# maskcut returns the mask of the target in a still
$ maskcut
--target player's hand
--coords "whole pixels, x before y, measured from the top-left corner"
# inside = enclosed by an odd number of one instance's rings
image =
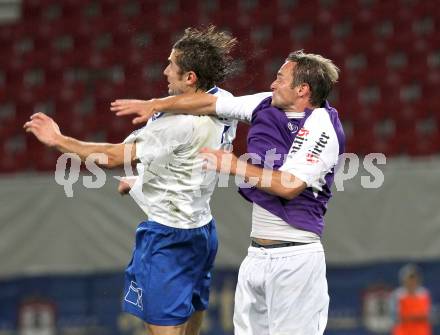
[[[125,195],[128,194],[136,181],[137,177],[133,176],[131,177],[122,177],[120,180],[118,187],[118,191],[121,195]]]
[[[203,168],[205,170],[216,171],[221,173],[230,174],[235,174],[235,170],[237,165],[237,158],[233,153],[222,150],[215,150],[205,147],[200,150],[201,157],[204,159],[204,163]]]
[[[119,194],[124,195],[128,194],[130,191],[131,187],[126,181],[122,180],[119,182],[118,189]]]
[[[57,141],[61,134],[59,127],[55,121],[44,113],[36,113],[31,116],[29,121],[25,123],[23,127],[27,133],[29,132],[35,135],[39,141],[48,146],[52,147],[57,145]]]
[[[146,123],[157,111],[157,99],[145,100],[123,99],[119,99],[112,102],[111,105],[110,110],[116,113],[117,116],[134,115],[138,115],[132,121],[133,124]]]

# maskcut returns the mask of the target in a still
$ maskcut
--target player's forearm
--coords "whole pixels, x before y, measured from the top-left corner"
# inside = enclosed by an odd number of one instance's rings
[[[237,162],[231,164],[231,174],[244,177],[247,182],[268,193],[290,200],[294,198],[302,192],[305,188],[305,183],[288,172],[276,171],[269,169],[264,169],[248,163],[240,162],[237,159]]]
[[[156,99],[157,112],[166,112],[183,114],[200,115],[215,115],[215,109],[217,97],[211,94],[203,93],[192,93],[188,94],[185,94],[167,97],[166,98]]]
[[[59,135],[55,147],[60,151],[64,153],[76,153],[83,162],[93,154],[102,154],[103,159],[94,158],[94,161],[99,164],[106,167],[111,168],[122,165],[124,162],[124,145],[122,144],[96,143],[80,141],[74,138],[61,135]],[[129,157],[127,157],[126,161],[130,161]]]

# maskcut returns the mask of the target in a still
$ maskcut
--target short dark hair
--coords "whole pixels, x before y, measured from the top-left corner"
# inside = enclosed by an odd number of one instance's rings
[[[305,83],[309,85],[311,92],[310,103],[314,106],[321,106],[327,98],[334,85],[337,81],[339,76],[339,69],[331,60],[327,59],[320,55],[303,53],[303,50],[299,50],[290,53],[286,61],[296,62],[296,66],[293,75],[293,80],[292,87]]]
[[[231,56],[231,52],[237,43],[237,39],[231,36],[229,33],[216,31],[216,27],[211,25],[204,29],[190,28],[186,29],[183,36],[172,46],[177,51],[176,56],[176,62],[182,72],[194,71],[198,79],[196,84],[196,88],[206,90],[224,81],[230,75],[234,72],[236,64]]]

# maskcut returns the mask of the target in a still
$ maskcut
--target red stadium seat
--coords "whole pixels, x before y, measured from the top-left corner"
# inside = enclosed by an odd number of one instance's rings
[[[22,11],[21,13],[23,18],[27,20],[32,19],[40,19],[44,10],[45,10],[46,6],[54,2],[51,0],[25,0],[27,1],[23,1],[22,7]]]
[[[27,152],[26,149],[26,137],[27,135],[22,129],[23,122],[22,124],[21,122],[11,129],[7,137],[3,138],[0,143],[0,150],[2,155],[2,159],[0,165],[0,171],[4,170],[7,172],[14,172],[26,168],[25,164]]]
[[[370,143],[371,147],[370,148],[370,153],[382,153],[387,157],[395,156],[401,154],[402,154],[402,150],[398,138],[392,137],[387,138],[375,137],[374,142]]]
[[[236,137],[233,143],[233,151],[237,156],[241,156],[243,154],[247,152],[247,134],[249,129],[249,125],[240,122],[238,125],[237,130]]]
[[[35,151],[32,151],[31,160],[32,165],[36,171],[56,171],[56,164],[58,159],[62,154],[51,148],[48,148],[40,143],[35,147]]]
[[[417,132],[407,134],[408,139],[406,148],[406,152],[411,156],[425,156],[438,155],[440,151],[440,134],[438,131],[429,135],[421,134]]]
[[[26,171],[24,170],[29,169],[27,153],[23,152],[19,152],[21,153],[15,152],[6,151],[0,147],[0,153],[2,157],[2,160],[0,160],[0,172],[5,173],[12,173]]]

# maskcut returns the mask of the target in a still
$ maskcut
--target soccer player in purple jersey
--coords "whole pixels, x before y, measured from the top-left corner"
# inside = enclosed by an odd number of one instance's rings
[[[345,138],[337,111],[329,105],[326,99],[337,80],[339,71],[332,61],[319,55],[297,51],[291,53],[279,70],[270,92],[232,98],[218,98],[204,94],[193,94],[141,102],[115,101],[110,108],[119,115],[136,114],[135,123],[147,120],[154,112],[171,110],[186,113],[215,114],[219,117],[230,117],[250,123],[247,152],[252,155],[252,163],[244,161],[225,151],[206,149],[202,151],[208,158],[207,168],[244,177],[248,184],[240,188],[241,195],[253,204],[251,243],[247,256],[240,267],[235,300],[234,323],[235,335],[264,335],[268,334],[311,335],[322,335],[326,326],[329,302],[324,251],[320,241],[324,225],[324,217],[331,194],[331,187],[338,158],[343,153]]]

